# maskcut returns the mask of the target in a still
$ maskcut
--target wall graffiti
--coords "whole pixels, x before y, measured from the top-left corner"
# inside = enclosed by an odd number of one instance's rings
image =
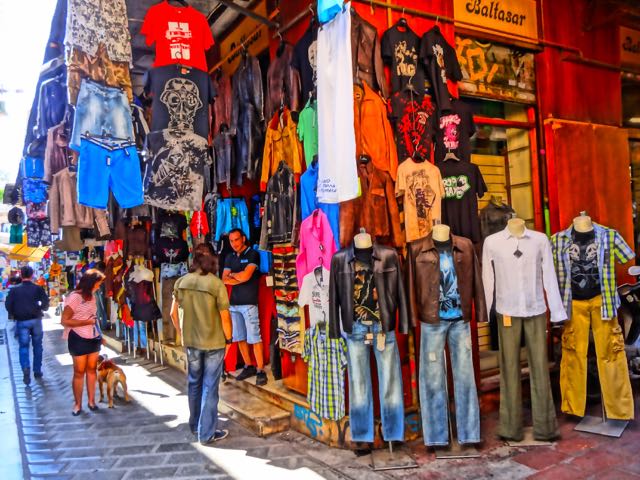
[[[506,100],[514,100],[529,103],[535,103],[535,78],[534,57],[533,53],[522,49],[467,37],[455,36],[456,52],[464,78],[459,85],[462,93],[487,95]]]
[[[305,425],[309,431],[309,433],[312,438],[316,438],[318,435],[322,435],[323,433],[320,427],[322,427],[323,423],[322,419],[314,412],[310,410],[299,405],[294,405],[294,414],[296,418],[304,422]]]

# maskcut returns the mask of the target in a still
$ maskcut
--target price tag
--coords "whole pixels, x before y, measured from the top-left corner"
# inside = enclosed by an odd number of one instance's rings
[[[378,351],[384,351],[386,343],[386,335],[383,333],[379,333],[376,338],[376,347]]]
[[[267,287],[271,287],[274,285],[274,281],[273,276],[269,275],[270,276],[267,276],[265,280],[266,280],[266,285]]]
[[[367,333],[366,332],[364,339],[364,343],[367,345],[372,345],[373,343],[373,333],[369,333],[371,332]]]
[[[512,325],[511,316],[505,315],[503,315],[503,326],[506,327],[511,327]]]

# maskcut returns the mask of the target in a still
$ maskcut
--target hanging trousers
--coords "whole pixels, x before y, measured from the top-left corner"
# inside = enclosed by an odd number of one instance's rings
[[[523,330],[528,357],[532,409],[533,431],[534,438],[541,441],[553,439],[558,436],[557,423],[551,388],[547,356],[546,314],[523,318],[519,317],[511,317],[511,326],[504,326],[504,316],[497,313],[500,356],[500,419],[498,433],[501,437],[518,441],[523,440],[522,401],[522,388],[520,358],[521,338]]]
[[[562,357],[560,369],[560,384],[562,396],[562,412],[582,417],[585,413],[587,377],[587,355],[589,343],[589,329],[593,331],[599,377],[604,406],[607,417],[612,419],[629,420],[634,418],[634,406],[632,390],[630,381],[622,331],[616,318],[604,321],[601,316],[602,297],[598,296],[588,300],[573,300],[572,305],[572,316],[565,326],[562,338]]]

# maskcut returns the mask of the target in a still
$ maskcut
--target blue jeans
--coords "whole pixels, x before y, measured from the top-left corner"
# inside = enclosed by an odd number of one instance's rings
[[[419,387],[423,433],[425,445],[438,446],[449,444],[449,430],[448,426],[449,404],[445,388],[446,379],[444,362],[445,340],[448,344],[452,363],[451,368],[454,386],[457,435],[458,443],[480,443],[480,428],[479,407],[472,358],[470,326],[468,322],[458,321],[442,321],[438,324],[421,323]]]
[[[204,350],[188,347],[187,351],[188,365],[188,398],[190,414],[189,423],[192,432],[197,432],[199,441],[206,442],[212,438],[216,430],[218,417],[219,383],[223,369],[224,357],[224,349],[210,350]]]
[[[30,363],[29,346],[30,340],[33,347],[33,374],[42,374],[43,334],[42,319],[32,319],[30,320],[16,321],[16,332],[19,344],[19,356],[20,364],[22,369],[31,368]]]
[[[386,441],[404,441],[404,411],[402,381],[402,376],[399,353],[394,332],[386,333],[385,347],[383,351],[379,351],[375,344],[376,334],[381,331],[379,323],[369,327],[356,321],[352,328],[352,333],[346,335],[349,382],[349,408],[351,435],[353,442],[374,442],[374,423],[372,385],[370,366],[370,349],[373,348],[377,365],[383,438]],[[364,344],[364,335],[370,331],[374,332],[374,346]]]
[[[134,321],[133,332],[133,346],[135,349],[138,345],[138,337],[140,340],[140,348],[147,348],[147,339],[146,326],[146,322],[142,321]]]

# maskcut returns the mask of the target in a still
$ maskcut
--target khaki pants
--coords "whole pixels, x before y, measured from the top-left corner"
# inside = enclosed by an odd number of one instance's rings
[[[560,372],[560,383],[562,395],[562,412],[582,417],[585,413],[587,376],[587,355],[589,343],[589,329],[592,329],[595,346],[600,383],[605,411],[608,418],[623,420],[634,419],[634,406],[622,331],[616,318],[604,321],[601,317],[602,296],[598,296],[588,300],[573,300],[572,305],[572,317],[565,327],[562,339],[562,356]]]
[[[520,361],[521,337],[523,329],[527,351],[530,375],[533,433],[535,439],[548,440],[557,437],[558,433],[554,402],[551,389],[547,355],[546,314],[525,318],[511,317],[511,326],[504,326],[504,316],[497,313],[500,355],[500,419],[498,433],[501,437],[518,441],[523,440],[522,401],[522,386]]]

